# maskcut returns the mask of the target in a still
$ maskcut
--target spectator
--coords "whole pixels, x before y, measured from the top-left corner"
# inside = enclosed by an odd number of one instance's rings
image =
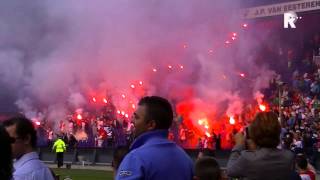
[[[37,139],[35,130],[32,122],[24,117],[14,117],[4,122],[3,124],[11,138],[12,138],[16,141],[12,145],[13,158],[15,158],[14,167],[15,170],[13,174],[13,180],[53,180],[53,177],[48,167],[44,163],[39,160],[39,156],[35,151]]]
[[[199,159],[198,159],[195,164],[195,173],[194,180],[220,180],[222,179],[221,170],[219,165],[215,159],[211,157],[203,157]]]
[[[113,155],[112,165],[114,174],[114,177],[117,173],[117,171],[122,161],[128,152],[129,152],[129,148],[126,146],[118,146],[120,147],[115,148]]]
[[[293,153],[287,150],[280,150],[276,148],[280,142],[280,134],[281,128],[276,114],[269,112],[262,112],[258,113],[251,125],[249,127],[249,134],[252,142],[256,144],[257,148],[256,150],[245,150],[245,138],[242,133],[237,133],[234,138],[236,144],[231,153],[227,166],[227,172],[228,176],[233,177],[248,179],[271,179],[276,180],[289,179],[291,174],[293,171],[294,164],[293,157],[294,159]]]
[[[73,133],[69,133],[68,136],[68,149],[72,150],[76,148],[77,146],[78,141],[77,140],[75,136],[74,137]]]
[[[293,137],[292,133],[288,132],[289,133],[286,133],[283,139],[282,146],[282,148],[287,150],[291,150],[293,141]]]
[[[53,131],[50,127],[47,131],[48,135],[48,139],[47,143],[49,147],[51,147],[53,143]]]
[[[134,125],[134,133],[135,139],[130,148],[130,152],[124,159],[120,165],[116,177],[117,180],[124,179],[132,180],[132,179],[175,180],[191,180],[193,177],[193,163],[189,156],[179,147],[175,143],[168,140],[168,132],[173,120],[173,111],[169,102],[163,98],[155,96],[145,97],[140,100],[139,105],[133,117]]]
[[[197,149],[200,151],[198,152],[202,152],[204,148],[203,141],[201,138],[198,138]]]
[[[6,180],[11,180],[12,176],[12,169],[13,171],[12,162],[13,164],[12,160],[11,143],[13,143],[14,139],[10,138],[9,134],[6,131],[3,126],[0,126],[0,140],[1,144],[0,153],[0,175],[1,179]]]
[[[294,133],[293,148],[292,150],[297,154],[303,152],[303,146],[302,139],[300,134],[301,134],[300,130],[297,130],[295,134]]]
[[[298,154],[296,158],[296,165],[299,173],[302,180],[315,180],[315,176],[316,176],[314,169],[312,167],[308,162],[306,158],[303,154]]]

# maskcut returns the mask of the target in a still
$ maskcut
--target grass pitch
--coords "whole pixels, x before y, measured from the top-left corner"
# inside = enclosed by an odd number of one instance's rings
[[[113,180],[113,172],[109,171],[96,170],[92,170],[74,169],[53,169],[56,175],[60,175],[60,180],[63,180],[67,177],[71,178],[73,180]]]

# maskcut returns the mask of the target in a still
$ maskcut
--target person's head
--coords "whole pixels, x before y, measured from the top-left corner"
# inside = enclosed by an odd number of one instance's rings
[[[12,158],[11,143],[13,143],[13,139],[12,139],[2,125],[1,127],[0,125],[0,140],[1,144],[0,151],[0,175],[1,179],[8,180],[10,180],[12,176]]]
[[[283,141],[284,149],[288,149],[289,150],[290,149],[293,142],[293,137],[292,133],[287,133],[283,139]]]
[[[135,112],[133,117],[134,129],[134,136],[137,137],[145,132],[160,129],[169,129],[172,123],[173,119],[173,111],[170,103],[165,99],[161,97],[155,96],[148,96],[143,98],[139,101],[137,110]]]
[[[255,144],[259,147],[273,148],[277,147],[280,142],[280,139],[281,127],[276,114],[271,112],[261,112],[256,115],[256,116],[254,120],[249,127],[249,133],[251,138]]]
[[[203,157],[198,159],[195,164],[195,173],[194,180],[219,180],[222,178],[220,166],[219,165],[215,159],[211,157],[207,157],[205,156]]]
[[[308,166],[308,162],[306,157],[302,154],[297,154],[296,159],[296,165],[299,171],[300,170],[307,170]]]
[[[11,138],[15,139],[13,144],[12,142],[12,148],[13,158],[19,158],[23,155],[27,153],[32,152],[36,146],[37,138],[35,129],[33,123],[28,119],[24,117],[14,117],[12,118],[7,120],[3,122],[3,124]]]
[[[118,174],[117,173],[117,171],[122,161],[126,155],[129,151],[129,148],[126,146],[120,146],[116,148],[113,153],[112,168],[113,166],[114,175]]]

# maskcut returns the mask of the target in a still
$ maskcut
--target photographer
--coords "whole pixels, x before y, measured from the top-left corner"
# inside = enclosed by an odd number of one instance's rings
[[[245,148],[246,141],[245,136],[241,133],[237,133],[234,138],[236,144],[231,153],[227,166],[227,172],[228,176],[237,178],[252,179],[271,179],[276,180],[289,179],[293,171],[294,163],[294,155],[290,151],[277,149],[277,147],[280,142],[280,134],[281,128],[277,118],[277,115],[271,112],[262,112],[257,115],[248,130],[248,132],[251,140],[247,140],[247,145],[248,149]]]

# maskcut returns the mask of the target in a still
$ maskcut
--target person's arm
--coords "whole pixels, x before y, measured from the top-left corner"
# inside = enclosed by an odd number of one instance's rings
[[[246,169],[246,165],[247,163],[245,158],[241,156],[241,151],[244,150],[244,146],[242,145],[236,145],[232,150],[232,151],[227,164],[227,175],[231,177],[243,177],[245,174]]]
[[[129,153],[123,160],[120,165],[117,171],[117,174],[115,178],[117,180],[123,180],[121,179],[130,180],[137,180],[144,179],[145,175],[144,172],[145,168],[143,164],[144,164],[141,158],[140,158],[136,155],[132,153]]]
[[[49,168],[45,167],[35,171],[33,171],[32,176],[33,177],[32,180],[54,180],[53,174],[52,173]]]
[[[245,140],[243,134],[239,133],[237,133],[234,138],[235,138],[235,140],[236,144],[232,150],[232,151],[227,164],[227,169],[226,171],[228,176],[233,177],[241,177],[245,176],[246,168],[247,168],[246,165],[247,164],[246,159],[242,156],[241,151],[243,151],[245,148],[245,143],[244,145]]]
[[[49,169],[49,168],[44,167],[46,168],[42,168],[38,169],[32,171],[32,173],[23,174],[13,175],[13,180],[54,180],[54,179],[53,175]]]

